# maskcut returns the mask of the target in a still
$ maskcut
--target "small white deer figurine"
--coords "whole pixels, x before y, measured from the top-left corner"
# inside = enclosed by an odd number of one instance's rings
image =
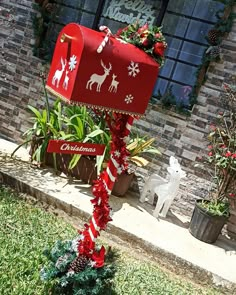
[[[92,90],[92,85],[95,83],[97,83],[97,87],[96,90],[98,92],[100,92],[101,86],[104,82],[106,78],[109,74],[112,68],[112,66],[109,62],[109,68],[107,68],[104,64],[102,60],[101,61],[101,66],[102,66],[104,70],[104,74],[102,75],[97,74],[95,73],[90,76],[90,78],[87,83],[86,88],[86,89],[90,88],[88,89]]]
[[[52,83],[54,86],[57,80],[57,84],[56,86],[58,89],[61,78],[66,66],[66,59],[64,62],[63,60],[61,57],[61,63],[62,69],[60,70],[56,70],[52,80]]]
[[[147,180],[144,186],[144,188],[139,201],[144,202],[147,194],[150,190],[150,194],[148,202],[153,204],[155,194],[159,197],[153,214],[154,217],[162,216],[160,217],[165,217],[172,203],[178,192],[180,181],[180,179],[186,176],[186,174],[181,168],[179,163],[177,159],[171,156],[169,162],[170,166],[166,169],[170,175],[169,182],[156,174],[152,174]]]
[[[66,74],[64,79],[63,86],[63,87],[66,91],[68,87],[69,78],[68,73],[70,72],[66,70]]]
[[[109,87],[109,91],[112,92],[112,91],[116,93],[117,92],[117,88],[119,83],[119,81],[115,80],[117,77],[114,73],[112,76],[112,81]]]

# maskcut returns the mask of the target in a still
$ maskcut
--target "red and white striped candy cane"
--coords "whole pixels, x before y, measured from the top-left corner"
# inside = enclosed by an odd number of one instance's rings
[[[101,26],[100,25],[99,30],[105,32],[106,34],[106,35],[102,42],[97,49],[97,53],[101,53],[103,49],[107,43],[109,39],[112,34],[110,30],[107,26]]]

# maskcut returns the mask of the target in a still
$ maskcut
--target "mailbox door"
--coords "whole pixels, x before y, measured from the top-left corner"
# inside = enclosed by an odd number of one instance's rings
[[[47,88],[56,95],[64,99],[71,100],[78,73],[78,70],[84,45],[83,38],[79,24],[71,23],[63,28],[58,37],[56,44],[48,78],[47,83]]]

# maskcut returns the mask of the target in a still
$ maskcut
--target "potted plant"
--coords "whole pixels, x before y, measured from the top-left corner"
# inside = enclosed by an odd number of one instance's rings
[[[224,108],[224,112],[220,112],[215,123],[211,125],[211,130],[208,136],[209,141],[207,161],[211,165],[213,173],[212,175],[214,186],[207,200],[198,200],[193,213],[189,229],[191,234],[202,241],[210,243],[214,243],[217,239],[224,225],[227,221],[230,215],[230,202],[236,195],[236,91],[236,87],[226,84],[223,85],[225,92],[222,98]]]
[[[135,136],[131,137],[130,141],[126,147],[130,154],[128,157],[128,163],[129,163],[128,167],[123,173],[118,176],[117,180],[114,185],[112,193],[113,194],[117,196],[121,196],[125,195],[125,194],[129,188],[135,174],[135,171],[137,167],[143,167],[145,166],[150,162],[142,156],[146,153],[152,154],[156,154],[160,155],[161,154],[159,150],[155,147],[151,145],[155,142],[155,138],[140,137],[137,133]]]

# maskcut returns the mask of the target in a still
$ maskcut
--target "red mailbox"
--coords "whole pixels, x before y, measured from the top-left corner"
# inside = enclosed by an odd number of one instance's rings
[[[104,32],[98,32],[74,23],[65,26],[59,34],[47,82],[47,89],[56,95],[66,100],[70,103],[80,104],[98,108],[131,114],[144,114],[149,100],[152,94],[153,88],[157,78],[159,66],[151,57],[137,47],[111,36],[106,44],[105,40],[106,36]]]

